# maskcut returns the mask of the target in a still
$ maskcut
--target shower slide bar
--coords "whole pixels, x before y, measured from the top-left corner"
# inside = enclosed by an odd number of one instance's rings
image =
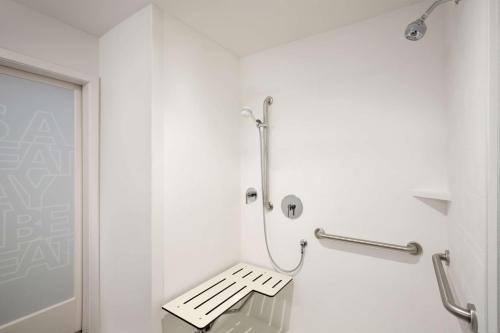
[[[448,266],[451,258],[447,249],[444,253],[437,253],[432,256],[432,259],[437,281],[443,305],[447,310],[455,316],[466,321],[470,324],[471,330],[476,333],[478,332],[478,321],[476,309],[474,304],[468,303],[466,308],[457,305],[451,292],[450,285],[446,276],[442,262],[445,261]]]
[[[422,248],[419,243],[415,242],[411,242],[404,246],[367,240],[335,235],[325,233],[324,229],[318,228],[314,232],[317,239],[328,239],[357,244],[381,248],[403,252],[413,255],[420,255],[422,252]]]

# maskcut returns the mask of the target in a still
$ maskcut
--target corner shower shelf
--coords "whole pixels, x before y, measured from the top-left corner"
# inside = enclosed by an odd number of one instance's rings
[[[276,272],[253,266],[244,263],[240,263],[185,293],[179,297],[164,305],[163,309],[193,326],[202,332],[207,331],[218,318],[229,310],[235,305],[254,292],[270,297],[276,296],[293,278]]]
[[[418,189],[414,189],[412,192],[414,197],[444,201],[449,202],[451,201],[451,194],[447,191],[438,190]]]

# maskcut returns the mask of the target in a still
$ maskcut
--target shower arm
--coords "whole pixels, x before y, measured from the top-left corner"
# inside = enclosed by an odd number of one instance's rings
[[[429,7],[419,19],[423,21],[425,21],[428,17],[434,10],[436,8],[442,4],[452,1],[454,1],[456,5],[457,4],[462,0],[437,0]]]
[[[273,99],[271,96],[267,96],[263,103],[263,122],[262,126],[263,136],[262,148],[263,177],[262,175],[263,183],[263,199],[265,207],[269,211],[273,209],[273,206],[269,198],[269,119],[268,114],[269,110],[269,106],[273,104]]]

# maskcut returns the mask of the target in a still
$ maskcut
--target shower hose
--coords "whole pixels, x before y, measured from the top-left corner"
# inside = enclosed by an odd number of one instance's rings
[[[307,246],[307,242],[304,240],[300,240],[300,251],[301,253],[300,260],[294,268],[290,269],[285,269],[280,266],[274,259],[271,253],[269,243],[268,237],[266,215],[266,211],[264,199],[264,195],[261,195],[262,201],[262,216],[265,242],[268,256],[274,268],[278,271],[283,273],[292,275],[298,272],[302,266],[304,261],[305,253],[305,247]],[[256,126],[258,127],[260,146],[259,144],[260,150],[261,178],[261,193],[264,193],[264,172],[263,149],[263,133],[264,126]]]

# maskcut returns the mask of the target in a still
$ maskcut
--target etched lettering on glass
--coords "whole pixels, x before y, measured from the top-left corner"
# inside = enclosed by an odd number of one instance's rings
[[[12,129],[4,119],[9,111],[6,106],[0,104],[0,284],[27,277],[34,268],[53,270],[71,265],[73,252],[73,235],[72,196],[50,195],[51,186],[57,186],[58,180],[72,178],[73,174],[74,147],[71,140],[66,139],[53,113],[40,110],[35,111],[23,130],[14,135]]]

